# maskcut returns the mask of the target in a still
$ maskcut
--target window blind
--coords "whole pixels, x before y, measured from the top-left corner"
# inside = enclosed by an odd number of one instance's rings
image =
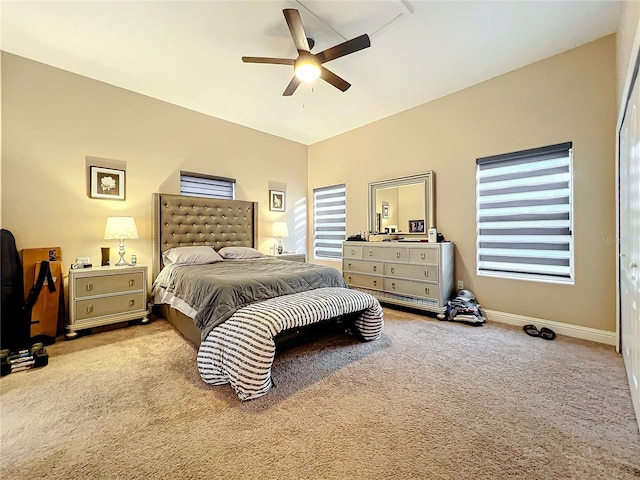
[[[572,197],[572,142],[541,148],[477,159],[476,175],[477,227],[477,269],[479,274],[545,279],[559,279],[566,281],[573,278]]]
[[[341,258],[342,254],[342,243],[346,237],[346,188],[345,184],[313,189],[314,211],[314,254],[315,258]]]
[[[189,172],[180,172],[180,192],[183,195],[225,199],[235,199],[235,179],[214,176]]]

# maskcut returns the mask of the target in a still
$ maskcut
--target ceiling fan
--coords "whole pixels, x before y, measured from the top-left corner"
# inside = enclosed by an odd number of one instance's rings
[[[242,57],[242,61],[246,63],[261,63],[293,66],[295,74],[282,96],[291,96],[303,80],[309,82],[319,77],[344,92],[352,85],[326,68],[322,64],[366,48],[370,47],[370,40],[367,33],[315,54],[310,52],[316,42],[306,36],[299,12],[295,9],[284,9],[283,12],[299,57],[295,59],[256,57]]]

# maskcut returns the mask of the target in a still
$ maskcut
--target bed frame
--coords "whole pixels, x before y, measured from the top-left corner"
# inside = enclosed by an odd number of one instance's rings
[[[217,250],[226,246],[237,246],[256,247],[258,235],[258,202],[218,199],[167,194],[153,193],[153,251],[152,282],[156,278],[162,267],[162,254],[172,248],[182,246],[212,246]],[[168,320],[180,333],[197,346],[201,343],[200,331],[189,317],[165,304],[160,307],[160,315]]]
[[[258,241],[258,202],[253,202],[153,193],[153,252],[152,281],[154,281],[162,268],[162,254],[172,248],[182,246],[212,246],[217,250],[226,246],[243,246],[256,248]],[[284,331],[274,337],[278,352],[328,334],[344,330],[358,313],[332,319],[321,323]],[[191,318],[167,305],[156,306],[160,316],[166,319],[186,338],[198,348],[201,342],[201,332]]]

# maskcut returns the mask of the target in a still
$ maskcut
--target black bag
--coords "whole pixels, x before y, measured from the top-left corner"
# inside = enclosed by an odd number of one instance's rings
[[[23,270],[19,254],[15,242],[14,236],[8,230],[2,229],[0,234],[1,266],[2,309],[0,316],[0,349],[15,352],[32,348],[31,333],[31,310],[37,299],[46,278],[49,290],[54,293],[56,289],[49,266],[49,262],[41,262],[39,275],[26,300],[24,299]]]
[[[7,349],[11,351],[18,351],[30,347],[30,317],[25,310],[25,306],[22,265],[13,234],[3,228],[0,233],[1,279],[2,301],[0,319],[0,341],[1,349]]]

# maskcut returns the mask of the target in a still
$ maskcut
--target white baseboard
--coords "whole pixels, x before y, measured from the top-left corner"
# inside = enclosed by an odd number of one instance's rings
[[[512,325],[521,326],[529,324],[535,324],[538,328],[545,327],[550,328],[557,334],[588,340],[609,345],[616,346],[617,342],[616,332],[607,331],[542,319],[515,314],[483,309],[482,310],[489,321],[493,321]]]

